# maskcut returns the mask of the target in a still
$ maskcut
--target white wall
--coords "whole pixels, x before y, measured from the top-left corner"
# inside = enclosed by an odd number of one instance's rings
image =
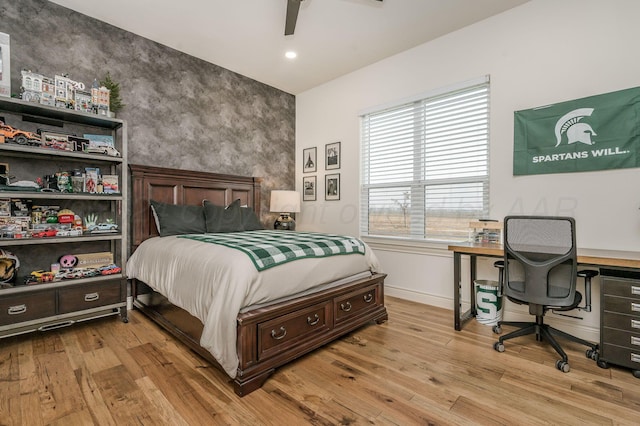
[[[302,173],[302,149],[318,146],[318,202],[303,202],[303,210],[298,216],[298,229],[358,234],[359,158],[359,112],[368,108],[398,101],[404,98],[485,75],[491,77],[490,182],[491,218],[501,218],[510,213],[534,213],[570,215],[576,217],[578,247],[640,251],[640,169],[513,177],[513,111],[640,86],[640,57],[638,53],[640,0],[534,0],[524,5],[334,80],[297,96],[296,127],[297,189],[301,190],[303,176],[315,175]],[[388,276],[387,294],[452,308],[452,259],[445,247],[400,247],[372,243]],[[324,171],[324,144],[342,141],[341,201],[324,201],[324,174],[336,171]],[[569,323],[589,335],[598,327],[599,314],[596,308],[583,322]],[[483,262],[481,273],[491,279],[495,273],[490,262]]]

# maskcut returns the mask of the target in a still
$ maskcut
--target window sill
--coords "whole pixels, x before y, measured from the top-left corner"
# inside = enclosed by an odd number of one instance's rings
[[[424,254],[440,256],[451,256],[451,252],[447,249],[451,243],[445,242],[439,243],[431,241],[427,241],[396,237],[362,236],[361,239],[369,245],[372,249],[376,249],[386,251],[406,253],[417,254]]]

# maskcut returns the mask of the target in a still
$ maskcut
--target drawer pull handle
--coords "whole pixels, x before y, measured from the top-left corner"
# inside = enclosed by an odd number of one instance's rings
[[[271,333],[271,337],[276,340],[279,340],[285,337],[287,333],[285,327],[281,325],[280,330],[281,334],[279,336],[276,331],[277,330],[272,330]]]
[[[640,354],[631,353],[631,361],[634,362],[640,363]]]
[[[349,312],[352,308],[352,304],[348,301],[345,303],[341,303],[340,307],[342,311],[347,312]]]
[[[640,295],[640,287],[638,286],[631,286],[631,294],[634,295]]]
[[[97,293],[93,293],[85,294],[84,299],[85,302],[93,302],[99,299],[99,293],[95,292]]]
[[[9,307],[8,310],[8,314],[11,315],[17,315],[25,313],[27,311],[27,307],[26,304],[21,304],[23,305],[18,305]]]
[[[640,312],[640,303],[631,303],[631,311],[636,312]]]
[[[639,328],[640,330],[640,321],[636,320],[633,320],[632,318],[631,323],[631,327],[634,328]]]
[[[631,336],[631,343],[632,345],[636,345],[640,346],[640,337]]]
[[[307,321],[308,325],[312,326],[317,324],[320,320],[319,315],[316,313],[313,318],[309,317],[307,317]]]
[[[367,303],[369,303],[373,300],[373,296],[372,293],[369,293],[363,296],[363,300]]]

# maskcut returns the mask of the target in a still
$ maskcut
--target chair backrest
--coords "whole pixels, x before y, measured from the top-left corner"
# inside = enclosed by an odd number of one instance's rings
[[[577,257],[574,219],[570,217],[532,216],[507,216],[504,220],[505,287],[504,292],[507,296],[530,304],[561,307],[570,305],[574,302],[576,287]]]

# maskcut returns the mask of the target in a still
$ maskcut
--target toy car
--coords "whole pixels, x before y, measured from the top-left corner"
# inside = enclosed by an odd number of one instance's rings
[[[63,276],[63,278],[68,279],[82,278],[84,276],[83,274],[83,270],[79,269],[71,269],[73,270],[66,271]]]
[[[47,229],[45,230],[32,232],[31,237],[34,238],[50,237],[54,237],[58,234],[56,229]]]
[[[54,281],[55,275],[53,272],[41,270],[32,271],[30,275],[25,279],[25,284],[42,283]]]
[[[91,277],[95,276],[100,275],[101,272],[98,269],[94,268],[84,268],[86,269],[81,269],[82,275],[82,277]]]
[[[99,224],[94,224],[87,227],[87,230],[91,232],[100,232],[115,231],[118,229],[118,225],[113,223],[97,223]]]
[[[103,154],[115,157],[120,157],[121,155],[119,151],[110,145],[90,145],[85,148],[85,152],[90,153],[96,153]]]
[[[82,235],[82,229],[74,228],[70,229],[68,229],[58,230],[56,236],[59,237],[80,236]]]
[[[2,135],[8,140],[21,145],[33,144],[34,145],[41,145],[41,136],[35,133],[21,130],[8,125],[1,121],[0,122],[0,135]]]
[[[97,269],[101,275],[107,275],[116,274],[121,272],[121,268],[114,264],[110,264]]]

